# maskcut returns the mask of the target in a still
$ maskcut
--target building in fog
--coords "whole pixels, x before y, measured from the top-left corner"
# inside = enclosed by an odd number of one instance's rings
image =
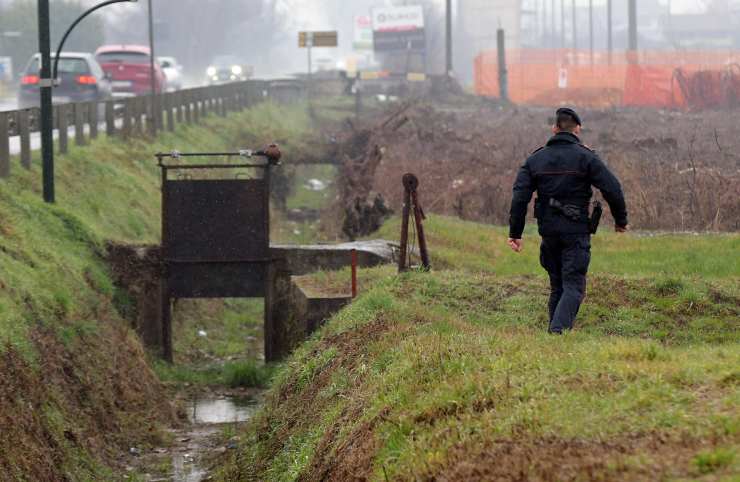
[[[521,0],[457,0],[457,26],[455,68],[457,75],[464,84],[472,83],[473,73],[473,64],[475,56],[482,51],[496,48],[496,37],[498,28],[503,28],[505,32],[507,49],[519,48],[521,44],[521,21],[522,11]]]

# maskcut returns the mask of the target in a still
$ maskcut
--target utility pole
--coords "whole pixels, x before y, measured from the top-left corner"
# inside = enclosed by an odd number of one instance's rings
[[[638,46],[637,23],[637,0],[628,0],[629,2],[629,51],[636,53]]]
[[[306,35],[307,59],[308,63],[308,84],[306,92],[307,92],[307,100],[309,112],[312,108],[312,90],[313,84],[312,61],[312,50],[314,42],[314,37],[313,32],[308,32]]]
[[[452,32],[452,0],[446,0],[446,75],[451,78],[453,70],[453,55],[452,51],[453,47]]]
[[[508,89],[508,74],[506,62],[505,33],[504,29],[500,28],[497,31],[497,44],[498,66],[498,71],[500,95],[500,99],[505,102],[508,102],[509,98]]]
[[[572,23],[573,45],[574,52],[577,48],[577,26],[576,22],[577,18],[576,11],[576,0],[572,0]]]
[[[560,4],[561,24],[560,35],[561,39],[560,44],[561,49],[566,49],[565,20],[565,0],[561,0]]]
[[[556,19],[555,15],[556,9],[556,0],[551,0],[550,17],[550,42],[554,42],[556,33]],[[552,48],[552,44],[551,45]]]
[[[589,0],[589,36],[590,58],[590,62],[592,66],[594,63],[594,33],[593,26],[594,28],[593,19],[593,0]]]
[[[154,28],[154,23],[153,0],[148,0],[148,22],[149,36],[150,58],[150,69],[151,73],[150,78],[151,100],[150,104],[151,114],[149,126],[149,131],[152,136],[156,135],[159,120],[158,101],[156,89],[156,83],[157,83],[155,67]]]
[[[612,64],[613,44],[613,39],[612,30],[613,26],[612,11],[612,0],[607,0],[607,39],[608,61],[609,66]]]
[[[38,22],[39,50],[41,54],[40,85],[41,128],[43,196],[44,201],[48,203],[55,203],[54,174],[53,115],[52,94],[53,80],[51,74],[51,50],[50,27],[50,13],[49,0],[38,0]]]

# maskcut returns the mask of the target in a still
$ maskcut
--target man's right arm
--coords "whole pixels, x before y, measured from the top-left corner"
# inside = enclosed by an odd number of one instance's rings
[[[510,214],[510,239],[521,239],[525,224],[528,205],[531,200],[534,190],[533,180],[531,174],[528,163],[525,163],[519,170],[513,189],[513,193]]]
[[[589,165],[589,174],[592,184],[601,191],[602,195],[609,205],[613,217],[615,221],[616,226],[623,228],[628,225],[628,217],[625,200],[622,188],[616,176],[612,173],[598,156],[594,155]]]

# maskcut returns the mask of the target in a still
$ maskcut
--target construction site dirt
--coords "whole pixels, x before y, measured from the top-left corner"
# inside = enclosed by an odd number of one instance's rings
[[[504,225],[508,220],[512,184],[518,169],[530,153],[545,144],[550,136],[555,109],[504,106],[477,100],[463,108],[420,102],[397,105],[382,116],[352,126],[338,139],[342,163],[338,211],[343,211],[343,232],[351,238],[366,235],[389,210],[400,212],[403,193],[401,177],[410,171],[419,177],[421,201],[427,212],[454,215],[464,219]],[[700,114],[646,109],[614,110],[579,110],[584,123],[581,141],[597,152],[621,180],[627,198],[632,228],[642,230],[702,231],[735,231],[740,229],[740,138],[735,134],[740,118],[739,111],[705,111]]]

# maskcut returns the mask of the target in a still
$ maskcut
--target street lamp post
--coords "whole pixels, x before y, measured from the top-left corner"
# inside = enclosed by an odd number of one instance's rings
[[[154,31],[154,23],[153,2],[152,0],[148,0],[148,33],[150,52],[150,80],[151,100],[150,105],[151,113],[149,125],[150,134],[154,137],[159,126],[159,118],[161,115],[161,111],[158,107],[158,101],[156,89],[157,80],[156,77],[155,64]]]
[[[50,16],[49,0],[38,0],[39,49],[41,54],[40,85],[41,129],[42,155],[43,197],[46,203],[55,203],[53,136],[53,118],[52,89],[58,80],[58,65],[61,52],[67,39],[73,30],[83,19],[96,10],[115,3],[134,2],[138,0],[108,0],[97,5],[84,12],[68,29],[62,38],[56,52],[53,70],[51,63]]]

